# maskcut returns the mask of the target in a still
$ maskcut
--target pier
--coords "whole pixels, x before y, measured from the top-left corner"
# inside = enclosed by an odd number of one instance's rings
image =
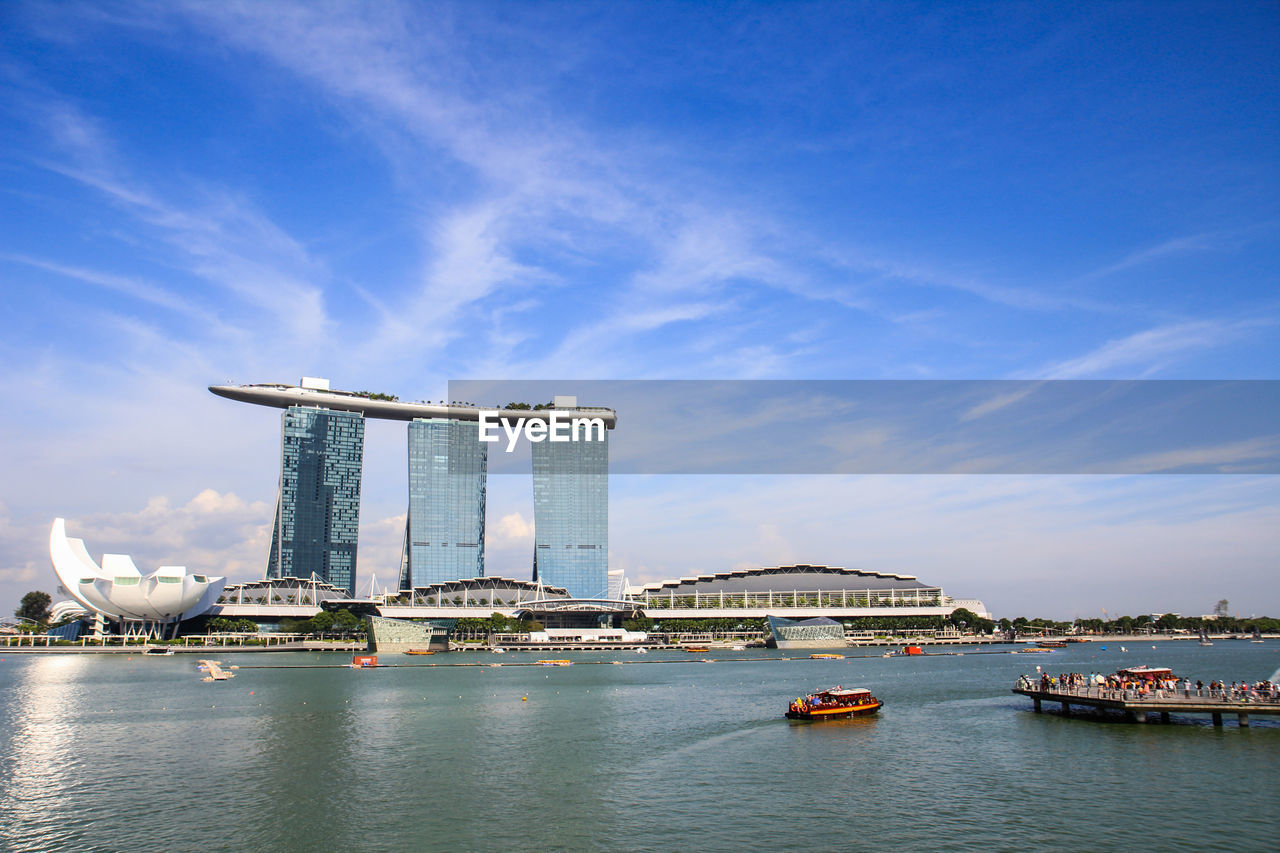
[[[1280,715],[1280,698],[1273,688],[1269,693],[1221,690],[1206,696],[1197,691],[1154,690],[1145,694],[1133,689],[1114,689],[1106,687],[1058,686],[1043,688],[1037,684],[1015,686],[1012,692],[1033,698],[1034,713],[1041,713],[1043,702],[1060,703],[1063,716],[1071,715],[1071,705],[1123,712],[1129,719],[1138,722],[1146,722],[1153,717],[1164,723],[1170,722],[1170,714],[1210,714],[1214,726],[1222,726],[1224,715],[1235,714],[1239,727],[1248,727],[1250,715]]]

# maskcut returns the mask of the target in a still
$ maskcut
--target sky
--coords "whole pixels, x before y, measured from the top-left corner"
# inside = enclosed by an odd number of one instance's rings
[[[132,553],[141,569],[175,563],[242,581],[263,575],[279,469],[279,412],[213,397],[207,385],[329,378],[335,387],[446,400],[451,382],[614,380],[1249,380],[1280,380],[1280,8],[1274,3],[342,3],[12,2],[0,5],[0,603],[8,613],[25,591],[56,586],[48,561],[48,526],[59,515],[92,552]],[[1156,612],[1207,613],[1224,597],[1234,612],[1280,615],[1280,487],[1276,438],[1262,422],[1241,473],[859,473],[621,473],[611,479],[610,563],[635,583],[742,566],[806,562],[913,574],[957,597],[980,597],[996,615],[1068,618]],[[371,420],[366,437],[358,584],[390,582],[397,570],[407,496],[404,425]],[[528,578],[533,545],[530,478],[503,473],[489,478],[487,571]],[[849,428],[837,446],[874,456],[885,440]]]

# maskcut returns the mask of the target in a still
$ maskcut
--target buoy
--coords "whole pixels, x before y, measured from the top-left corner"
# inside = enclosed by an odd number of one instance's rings
[[[527,696],[522,696],[522,701],[527,701]]]

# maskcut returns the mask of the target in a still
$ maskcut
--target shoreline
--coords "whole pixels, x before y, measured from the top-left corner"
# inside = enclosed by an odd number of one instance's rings
[[[242,645],[236,644],[169,646],[165,645],[107,646],[10,645],[0,646],[0,654],[124,654],[162,657],[169,656],[154,650],[172,650],[175,655],[190,654],[285,652],[326,652],[359,653],[368,652],[367,644],[360,642],[342,642],[304,641],[265,645]],[[1025,646],[1029,649],[1037,649],[1039,640],[980,637],[944,638],[919,638],[902,637],[890,639],[863,640],[847,643],[845,649],[899,647],[905,645],[930,646]],[[1068,647],[1090,643],[1138,644],[1174,641],[1199,640],[1198,635],[1092,635],[1071,638]],[[503,645],[508,652],[533,652],[566,651],[575,652],[634,651],[638,644],[597,645],[560,643],[543,645]],[[490,645],[469,644],[443,652],[491,652]],[[680,644],[644,644],[638,647],[659,651],[678,651],[685,647]],[[1252,637],[1231,635],[1209,636],[1213,642],[1251,642]],[[1280,634],[1262,634],[1264,641],[1280,641]],[[708,653],[732,649],[713,644]]]

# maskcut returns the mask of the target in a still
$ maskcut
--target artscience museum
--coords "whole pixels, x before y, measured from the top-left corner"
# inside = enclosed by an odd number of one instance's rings
[[[129,555],[103,554],[101,564],[93,560],[81,539],[67,538],[64,518],[56,518],[50,531],[50,558],[62,589],[89,612],[118,623],[119,633],[129,636],[165,637],[174,633],[181,621],[208,611],[220,594],[225,584],[225,578],[192,573],[182,566],[162,566],[147,574],[141,573]]]

